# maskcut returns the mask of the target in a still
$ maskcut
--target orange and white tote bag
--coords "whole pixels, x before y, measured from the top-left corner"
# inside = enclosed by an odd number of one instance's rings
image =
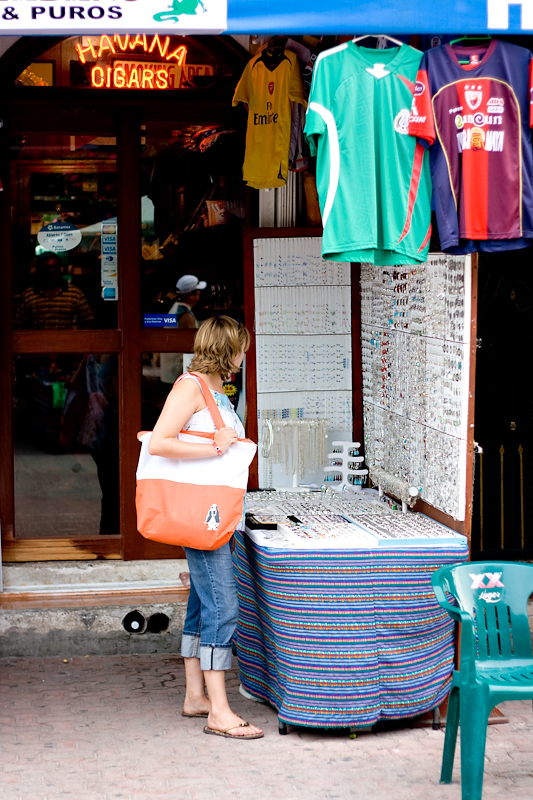
[[[203,550],[215,550],[229,541],[242,517],[244,495],[247,487],[249,466],[255,455],[258,446],[249,439],[239,439],[221,457],[215,453],[212,458],[186,459],[175,459],[151,455],[149,451],[151,431],[138,434],[141,448],[137,471],[136,504],[138,530],[145,538],[166,544],[177,545]],[[200,374],[191,373],[197,378],[217,430],[226,426],[212,395]],[[198,442],[198,437],[213,440],[214,433],[181,431],[178,437],[181,441]]]

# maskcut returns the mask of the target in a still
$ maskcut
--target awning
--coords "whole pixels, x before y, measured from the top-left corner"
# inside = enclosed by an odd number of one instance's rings
[[[290,33],[295,34],[346,34],[359,33],[422,34],[471,33],[524,33],[533,32],[533,0],[433,0],[326,0],[228,0],[228,33],[237,34],[249,33],[262,34]]]
[[[533,0],[214,0],[114,0],[113,6],[100,0],[80,0],[79,6],[68,0],[27,0],[10,5],[3,3],[0,9],[0,35],[140,34],[200,34],[211,33],[248,34],[350,34],[354,33],[425,34],[468,33],[533,33]]]

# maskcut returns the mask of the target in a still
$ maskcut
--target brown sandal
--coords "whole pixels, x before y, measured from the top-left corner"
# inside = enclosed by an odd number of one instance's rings
[[[204,729],[204,733],[214,735],[220,736],[224,738],[239,739],[258,739],[264,737],[264,733],[245,735],[230,734],[228,731],[241,727],[251,727],[250,723],[246,722],[243,722],[239,725],[234,725],[222,730],[213,729],[207,726]]]
[[[189,714],[189,713],[182,712],[181,716],[189,718],[207,718],[209,713],[210,712],[205,712]]]

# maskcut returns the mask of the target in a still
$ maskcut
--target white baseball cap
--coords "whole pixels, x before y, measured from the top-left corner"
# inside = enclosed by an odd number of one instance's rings
[[[193,275],[187,274],[181,277],[177,282],[176,287],[180,294],[187,294],[195,291],[199,291],[205,289],[207,285],[205,281],[199,281],[197,277]]]

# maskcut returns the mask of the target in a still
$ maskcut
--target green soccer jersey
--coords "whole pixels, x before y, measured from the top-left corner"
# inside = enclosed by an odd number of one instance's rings
[[[317,185],[323,221],[323,257],[330,260],[373,263],[379,265],[407,265],[425,261],[431,233],[431,183],[427,150],[413,137],[408,135],[408,126],[417,72],[422,54],[407,45],[383,50],[377,50],[361,47],[350,41],[320,54],[315,65],[305,128],[305,132],[312,154],[317,156]]]

